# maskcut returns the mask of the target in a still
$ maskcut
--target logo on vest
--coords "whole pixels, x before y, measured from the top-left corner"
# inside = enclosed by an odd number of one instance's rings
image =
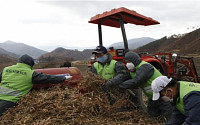
[[[192,83],[189,83],[189,87],[194,87],[196,86]]]
[[[9,73],[14,73],[23,75],[27,75],[27,73],[23,71],[16,70],[10,69],[6,69],[6,72]]]

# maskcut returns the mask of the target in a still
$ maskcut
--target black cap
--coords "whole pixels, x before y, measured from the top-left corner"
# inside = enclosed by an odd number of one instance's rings
[[[91,53],[94,54],[98,53],[102,53],[106,54],[107,53],[107,49],[103,46],[97,46],[96,49]]]
[[[21,63],[23,63],[31,66],[32,68],[35,63],[33,58],[26,54],[24,55],[23,55],[19,58],[18,62]]]

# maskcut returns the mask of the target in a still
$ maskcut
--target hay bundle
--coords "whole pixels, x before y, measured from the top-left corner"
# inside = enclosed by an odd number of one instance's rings
[[[84,94],[80,93],[79,89],[75,88],[70,89],[65,85],[60,85],[52,87],[47,89],[33,90],[28,94],[26,96],[22,97],[20,103],[16,107],[9,110],[0,118],[0,125],[20,125],[24,124],[29,125],[54,125],[63,124],[72,125],[87,124],[91,125],[96,124],[125,124],[123,125],[130,124],[159,124],[156,120],[151,118],[141,111],[142,110],[137,109],[127,112],[119,112],[119,108],[127,103],[127,99],[119,94],[117,96],[116,102],[111,106],[107,94],[102,91],[101,86],[106,82],[102,78],[93,74],[89,74],[85,78],[85,80],[80,83],[80,86],[84,86],[84,89],[89,92]],[[114,95],[116,99],[116,94],[114,94]]]

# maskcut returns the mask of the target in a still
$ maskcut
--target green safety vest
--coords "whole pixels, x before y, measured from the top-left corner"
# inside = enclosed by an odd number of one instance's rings
[[[115,67],[115,65],[117,61],[115,60],[111,60],[110,64],[106,63],[103,67],[99,62],[95,62],[94,64],[94,68],[96,69],[98,75],[101,75],[104,79],[108,80],[111,79],[116,76]]]
[[[32,75],[34,71],[33,72],[32,67],[26,64],[20,63],[16,63],[18,64],[14,65],[4,68],[3,72],[2,73],[2,80],[0,84],[0,100],[4,100],[14,102],[18,102],[21,96],[22,96],[28,93],[31,89],[33,85],[32,80]]]
[[[154,73],[151,77],[151,78],[147,80],[148,81],[140,86],[140,87],[148,98],[152,99],[153,93],[152,89],[151,88],[152,81],[156,78],[160,76],[162,76],[162,75],[154,66]],[[135,71],[138,71],[136,70],[144,64],[148,64],[152,65],[150,63],[143,61],[139,64],[139,65],[134,68],[136,68]],[[136,76],[136,72],[130,72],[131,77],[134,78]]]
[[[184,113],[184,104],[183,100],[184,96],[191,92],[192,91],[200,91],[200,84],[194,83],[193,82],[179,81],[180,83],[179,93],[179,97],[177,98],[176,107],[183,115]]]

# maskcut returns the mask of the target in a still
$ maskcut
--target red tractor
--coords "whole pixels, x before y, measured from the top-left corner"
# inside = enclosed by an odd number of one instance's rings
[[[112,9],[111,11],[107,11],[101,14],[99,14],[95,16],[90,19],[89,23],[98,24],[99,44],[99,45],[103,45],[102,34],[102,25],[107,26],[118,28],[121,28],[124,45],[124,48],[120,49],[115,49],[111,47],[109,51],[112,55],[115,60],[119,61],[123,61],[124,54],[128,51],[129,51],[128,46],[124,23],[125,24],[131,24],[147,26],[152,25],[159,24],[159,22],[149,17],[144,16],[140,14],[135,11],[127,9],[123,7],[116,9]],[[156,53],[152,54],[144,53],[139,53],[143,61],[149,62],[150,63],[154,66],[164,75],[175,77],[181,80],[189,80],[194,82],[198,82],[199,81],[198,76],[193,60],[193,58],[189,57],[181,57],[176,55],[178,54],[164,53]],[[137,89],[136,96],[137,94],[138,101],[143,110],[146,111],[146,108],[145,97],[141,89]],[[135,92],[131,91],[133,90],[129,90],[127,91],[131,94],[129,95],[135,96]]]

